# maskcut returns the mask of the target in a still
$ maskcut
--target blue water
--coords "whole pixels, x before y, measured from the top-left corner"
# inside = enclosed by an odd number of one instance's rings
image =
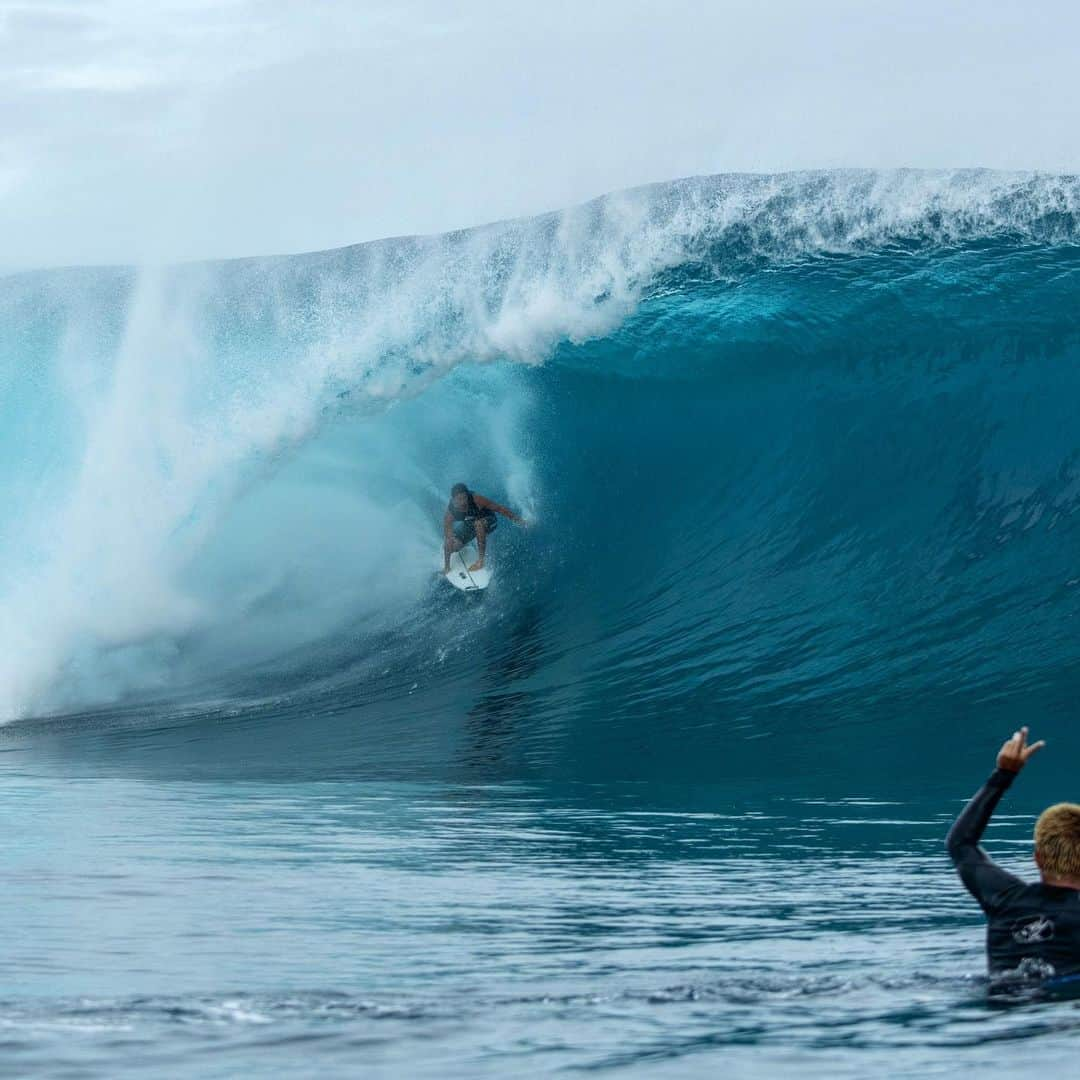
[[[538,219],[300,256],[181,267],[42,271],[0,280],[0,475],[14,510],[0,524],[0,803],[9,826],[0,1043],[21,1070],[42,1075],[355,1075],[516,1075],[588,1068],[638,1073],[856,1076],[1064,1069],[1077,1017],[1071,1002],[994,1003],[985,993],[979,911],[953,880],[941,846],[950,817],[988,771],[998,742],[1022,721],[1051,745],[1008,798],[990,841],[996,855],[1026,873],[1032,816],[1047,802],[1073,797],[1079,594],[1080,180],[1032,174],[842,173],[696,179],[629,192]],[[445,494],[460,479],[535,520],[528,532],[504,523],[491,542],[495,583],[479,602],[454,594],[434,575]]]

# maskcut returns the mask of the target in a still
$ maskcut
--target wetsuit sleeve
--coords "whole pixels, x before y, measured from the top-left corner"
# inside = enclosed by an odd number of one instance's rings
[[[948,851],[963,883],[988,914],[995,908],[998,899],[1005,890],[1018,886],[1023,886],[1023,882],[994,863],[979,844],[988,823],[999,801],[1018,774],[998,768],[965,807],[950,830],[946,842]]]

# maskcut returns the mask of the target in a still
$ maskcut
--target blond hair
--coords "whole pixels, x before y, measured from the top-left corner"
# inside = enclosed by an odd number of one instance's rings
[[[1044,810],[1035,824],[1035,847],[1040,857],[1041,869],[1052,877],[1080,878],[1080,805],[1073,803],[1059,803]]]

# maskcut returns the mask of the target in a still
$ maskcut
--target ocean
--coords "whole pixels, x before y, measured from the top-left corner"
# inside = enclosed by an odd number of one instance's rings
[[[0,807],[6,825],[0,1030],[6,1072],[38,1076],[496,1076],[592,1071],[654,1076],[912,1076],[1066,1071],[1080,1017],[1071,1001],[999,1001],[987,992],[981,913],[954,878],[942,844],[951,818],[990,771],[998,745],[1022,722],[1050,743],[1007,796],[986,843],[1005,865],[1029,874],[1033,817],[1046,803],[1076,798],[1080,518],[1080,179],[1046,174],[838,171],[702,177],[627,191],[535,218],[310,254],[172,266],[41,270],[0,278],[0,481],[9,498],[0,526]],[[439,581],[442,510],[457,481],[523,514],[529,530],[503,521],[491,541],[492,586],[477,598]]]

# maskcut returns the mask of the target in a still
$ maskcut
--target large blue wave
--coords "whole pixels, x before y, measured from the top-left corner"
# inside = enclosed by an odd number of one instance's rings
[[[782,774],[805,765],[823,731],[864,745],[863,767],[916,768],[929,742],[961,752],[955,722],[976,712],[988,726],[1022,707],[1062,718],[1080,686],[1076,641],[1080,483],[1077,425],[1080,182],[1068,177],[987,173],[842,173],[700,178],[614,195],[562,213],[437,237],[394,240],[312,255],[147,270],[81,269],[19,275],[0,282],[1,475],[13,509],[0,528],[0,586],[5,614],[0,683],[3,716],[154,717],[166,725],[204,721],[282,769],[300,758],[315,770],[450,767],[492,775]],[[432,573],[446,491],[459,478],[538,519],[529,534],[496,534],[497,583],[479,606],[445,594]],[[293,739],[314,725],[337,725],[298,756]]]

